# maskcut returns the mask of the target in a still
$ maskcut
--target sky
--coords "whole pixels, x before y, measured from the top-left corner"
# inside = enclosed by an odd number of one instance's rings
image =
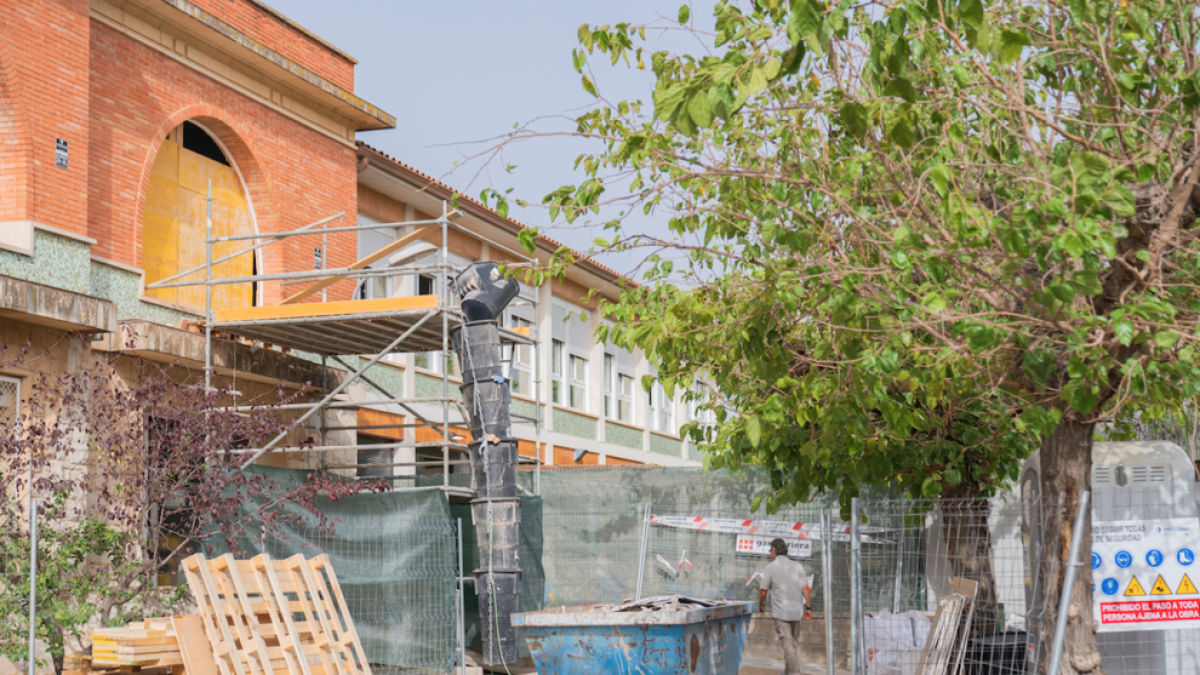
[[[595,100],[580,87],[581,76],[572,67],[571,52],[577,45],[577,28],[582,24],[648,23],[676,17],[683,0],[541,0],[422,2],[407,0],[267,0],[276,9],[357,59],[354,93],[397,117],[396,129],[359,133],[362,141],[476,198],[483,188],[513,189],[511,197],[539,204],[544,195],[564,184],[577,184],[582,178],[572,170],[574,159],[586,146],[570,139],[540,139],[509,150],[504,160],[518,169],[508,174],[497,164],[484,176],[464,167],[454,171],[455,164],[482,147],[461,144],[494,137],[538,116],[567,114],[575,117]],[[639,99],[649,102],[655,79],[650,72],[607,66],[608,60],[590,59],[601,93],[610,100]],[[549,214],[544,208],[514,208],[509,215],[578,250],[587,250],[600,231],[573,227],[549,227]],[[623,273],[630,273],[644,254],[624,253],[598,259]],[[639,218],[634,227],[665,234],[666,214]],[[657,38],[648,33],[656,48],[694,47],[680,38]],[[692,7],[693,21],[711,21],[711,10]]]

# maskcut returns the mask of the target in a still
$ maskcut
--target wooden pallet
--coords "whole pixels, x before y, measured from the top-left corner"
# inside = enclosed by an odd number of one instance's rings
[[[250,560],[236,560],[229,554],[210,561],[198,553],[184,560],[183,567],[220,675],[371,675],[371,670],[328,557],[323,555],[308,560],[299,555],[278,562],[262,554]]]

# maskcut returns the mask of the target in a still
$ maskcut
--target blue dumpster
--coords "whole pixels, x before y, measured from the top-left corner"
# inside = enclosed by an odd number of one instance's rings
[[[513,615],[511,623],[523,632],[539,675],[590,675],[611,674],[648,675],[737,675],[747,637],[750,618],[755,602],[738,602],[711,607],[651,612],[608,612],[589,606],[551,609]]]

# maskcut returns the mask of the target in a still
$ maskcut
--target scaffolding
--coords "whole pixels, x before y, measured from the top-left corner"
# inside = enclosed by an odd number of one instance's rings
[[[327,378],[332,361],[349,373],[340,383],[313,383],[323,396],[317,401],[281,405],[277,408],[299,414],[286,429],[261,447],[228,450],[245,455],[243,470],[268,452],[319,453],[324,469],[379,469],[441,467],[443,488],[452,498],[474,498],[474,490],[450,485],[451,467],[470,465],[470,448],[451,428],[468,426],[468,417],[457,392],[451,395],[451,375],[446,360],[451,358],[450,334],[467,320],[452,295],[452,281],[462,270],[450,261],[449,234],[454,229],[516,259],[515,267],[531,266],[535,260],[450,220],[456,215],[445,201],[437,219],[342,226],[343,212],[289,231],[214,237],[211,180],[207,199],[205,264],[145,285],[147,290],[204,285],[205,390],[212,390],[214,334],[280,346],[319,359]],[[390,354],[441,351],[441,397],[398,396],[367,375],[368,371]],[[307,237],[321,237],[313,270],[214,278],[214,266],[280,242]],[[328,269],[328,234],[411,228],[403,237],[347,267]],[[430,276],[436,281],[434,294],[327,301],[327,288],[352,281],[357,296],[359,284],[374,277],[413,277]],[[260,290],[268,282],[292,283],[313,282],[277,305],[219,309],[213,307],[213,288],[222,285],[250,283]],[[512,305],[532,305],[534,317],[527,330],[501,326],[500,336],[510,374],[519,346],[538,347],[539,300],[537,291],[528,296],[523,292]],[[541,442],[542,411],[541,358],[533,358],[534,416],[512,414],[513,420],[533,426],[534,457],[518,456],[522,464],[533,464],[535,492],[539,492],[543,446]],[[409,413],[414,422],[361,425],[358,410],[377,410],[392,404]],[[413,449],[415,460],[408,462],[358,463],[359,450],[394,450]],[[426,263],[419,258],[404,262],[403,252],[440,230],[436,262]],[[394,443],[363,443],[358,432],[411,428],[413,436]],[[346,400],[345,391],[358,381],[378,393],[383,399]],[[289,432],[307,423],[317,437],[301,445],[283,444]],[[214,259],[214,247],[250,241],[252,245]],[[441,432],[436,441],[415,442],[415,430],[422,427]],[[354,451],[355,462],[328,464],[328,453]],[[353,411],[355,424],[330,424],[330,415]],[[330,443],[330,433],[353,432],[353,443]],[[417,406],[441,408],[440,422],[422,414]],[[397,265],[372,269],[372,264],[390,256],[400,258]],[[440,450],[441,459],[422,461],[421,450]],[[231,405],[222,410],[250,413],[255,407]],[[320,292],[320,302],[300,302]],[[352,365],[352,358],[367,358],[366,364]]]

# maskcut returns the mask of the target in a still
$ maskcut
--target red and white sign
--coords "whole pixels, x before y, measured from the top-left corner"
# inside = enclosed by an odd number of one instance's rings
[[[740,535],[737,538],[736,550],[738,554],[758,555],[765,556],[770,554],[770,544],[776,537],[772,536]],[[783,539],[788,546],[788,556],[795,558],[810,558],[812,553],[812,541],[808,539]]]
[[[651,515],[650,519],[651,525],[707,532],[747,535],[755,535],[768,539],[781,538],[785,540],[821,539],[822,535],[820,523],[759,520],[755,519],[745,520],[736,519],[681,516],[665,516]],[[832,536],[834,541],[845,542],[850,540],[850,527],[845,524],[834,525]],[[863,526],[859,529],[862,533],[862,540],[866,542],[879,541],[871,538],[870,534],[878,534],[891,531],[880,527]]]
[[[1114,632],[1200,628],[1200,565],[1196,562],[1200,547],[1200,522],[1194,517],[1130,521],[1094,521],[1092,527],[1093,614],[1098,623],[1098,632]]]

